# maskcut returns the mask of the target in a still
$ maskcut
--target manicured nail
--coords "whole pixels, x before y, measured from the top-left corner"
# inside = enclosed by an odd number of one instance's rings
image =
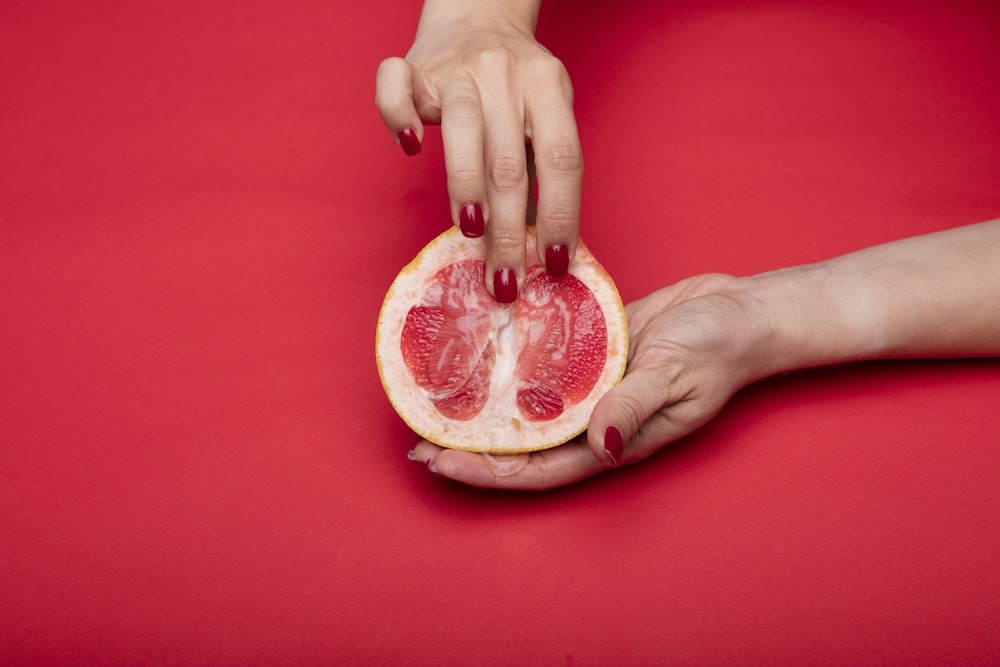
[[[568,271],[569,262],[568,245],[561,243],[557,243],[546,248],[545,253],[545,258],[546,268],[549,275],[555,277],[565,276]]]
[[[624,444],[622,436],[619,430],[614,426],[608,426],[605,431],[604,444],[606,453],[612,461],[615,467],[618,467],[621,463],[624,451]]]
[[[421,145],[418,138],[415,130],[411,128],[405,128],[398,133],[399,142],[406,155],[413,156],[419,153],[421,149]]]
[[[484,219],[482,207],[477,203],[470,202],[462,205],[459,216],[460,229],[463,235],[468,238],[478,238],[484,235]]]
[[[495,271],[493,280],[494,292],[495,297],[498,302],[506,304],[514,302],[517,296],[517,288],[516,275],[512,269],[508,267],[503,267]]]

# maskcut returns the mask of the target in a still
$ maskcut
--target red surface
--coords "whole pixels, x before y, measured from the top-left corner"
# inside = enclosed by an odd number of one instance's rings
[[[565,490],[535,495],[481,492],[434,478],[404,457],[414,440],[383,397],[373,362],[374,324],[382,296],[398,269],[448,223],[439,133],[431,129],[422,155],[407,159],[386,133],[372,105],[375,66],[383,56],[403,53],[413,36],[416,2],[361,3],[6,3],[0,13],[0,662],[7,664],[645,664],[1000,663],[1000,409],[1000,361],[874,362],[780,376],[742,391],[712,424],[646,462]],[[572,72],[587,163],[583,233],[629,300],[683,276],[706,271],[747,273],[821,258],[885,240],[1000,216],[1000,6],[995,2],[627,2],[608,7],[560,0],[544,7],[540,34]]]

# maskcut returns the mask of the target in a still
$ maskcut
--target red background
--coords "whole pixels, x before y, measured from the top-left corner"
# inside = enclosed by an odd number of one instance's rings
[[[380,387],[373,358],[374,327],[381,298],[398,269],[448,223],[440,134],[430,128],[422,155],[407,159],[387,134],[373,107],[375,67],[383,57],[406,52],[420,10],[415,2],[5,2],[0,24],[0,663],[648,664],[1000,662],[1000,436],[1000,364],[995,360],[876,362],[793,373],[747,388],[708,426],[646,462],[544,495],[483,492],[436,479],[404,456],[415,439],[392,411]],[[709,270],[744,274],[816,260],[885,240],[1000,217],[1000,6],[993,0],[803,2],[747,1],[581,3],[559,0],[544,6],[539,34],[571,71],[587,164],[582,233],[630,301],[679,278]]]

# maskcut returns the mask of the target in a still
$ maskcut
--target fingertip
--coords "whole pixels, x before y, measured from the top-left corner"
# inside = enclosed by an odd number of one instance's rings
[[[610,425],[605,428],[603,447],[605,456],[614,467],[618,467],[623,462],[624,454],[624,442],[623,437],[619,429],[615,425]]]
[[[624,458],[624,450],[625,440],[619,428],[613,425],[607,425],[602,428],[594,424],[593,419],[587,433],[587,446],[594,459],[606,468],[616,468],[622,465]]]
[[[483,236],[485,231],[485,216],[483,208],[480,203],[473,201],[467,201],[459,206],[458,216],[458,222],[461,233],[467,238],[479,238]]]
[[[549,245],[544,249],[544,256],[540,258],[544,263],[548,274],[553,277],[563,277],[568,273],[570,261],[570,251],[569,244],[560,242]]]
[[[411,127],[407,127],[400,130],[397,134],[397,140],[402,149],[407,156],[414,156],[420,153],[422,146],[421,141],[416,130]]]
[[[426,466],[428,461],[434,459],[438,453],[444,450],[440,446],[433,444],[426,440],[420,440],[406,455],[408,460],[420,463]]]
[[[563,216],[539,215],[537,227],[537,242],[536,251],[539,259],[546,268],[549,275],[555,277],[560,277],[568,273],[577,253],[578,243],[579,226],[577,221],[570,221],[568,217]]]
[[[515,220],[496,214],[496,207],[491,207],[492,214],[486,223],[485,236],[487,240],[486,263],[487,288],[498,302],[508,304],[515,302],[524,283],[528,240],[524,225],[523,218]]]
[[[632,368],[625,376],[622,381],[610,389],[595,406],[588,427],[588,444],[595,457],[599,460],[616,467],[622,465],[626,457],[627,446],[645,422],[661,408],[666,399],[662,385],[655,370]]]
[[[510,267],[503,266],[496,269],[493,273],[492,284],[494,297],[500,304],[509,304],[515,302],[519,293],[517,276],[516,272]]]

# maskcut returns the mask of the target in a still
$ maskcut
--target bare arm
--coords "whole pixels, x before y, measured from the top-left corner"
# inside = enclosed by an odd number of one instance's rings
[[[761,368],[764,375],[802,367],[860,359],[910,357],[1000,355],[1000,219],[875,246],[820,263],[771,272],[750,279],[750,292],[762,300],[773,319],[773,334],[768,357],[772,366]]]
[[[442,449],[423,440],[411,455],[439,474],[477,486],[528,489],[542,489],[572,483],[616,465],[638,462],[663,446],[699,428],[717,414],[737,389],[764,377],[801,368],[865,359],[948,356],[1000,356],[1000,219],[875,246],[823,262],[778,270],[743,279],[717,273],[697,276],[663,288],[627,306],[630,330],[630,358],[625,378],[595,406],[586,436],[551,450],[524,455],[502,467],[477,454]]]

